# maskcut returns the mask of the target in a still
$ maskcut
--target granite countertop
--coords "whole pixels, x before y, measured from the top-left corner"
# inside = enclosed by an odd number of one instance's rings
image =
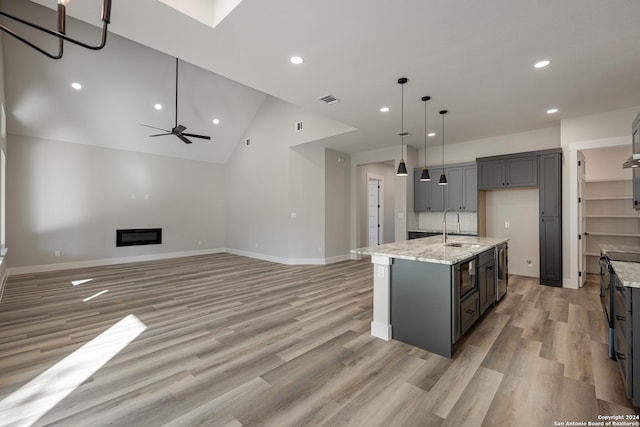
[[[509,240],[508,238],[473,237],[469,236],[449,236],[448,243],[458,242],[479,245],[477,248],[444,246],[442,243],[442,236],[433,236],[417,239],[402,241],[352,250],[352,252],[363,255],[380,256],[409,260],[442,264],[455,264],[470,258]]]
[[[640,288],[640,263],[619,261],[610,261],[611,264],[617,276],[625,287],[631,287]]]

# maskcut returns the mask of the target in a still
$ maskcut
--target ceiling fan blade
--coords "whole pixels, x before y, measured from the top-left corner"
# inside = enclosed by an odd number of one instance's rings
[[[159,128],[157,127],[144,124],[139,124],[142,126],[154,129],[161,130],[165,132],[169,132],[171,131],[161,128]]]
[[[149,137],[156,137],[161,136],[172,135],[172,133],[161,133],[163,134],[159,134],[149,135]]]
[[[198,135],[196,134],[182,133],[182,135],[190,137],[203,139],[210,140],[211,138],[210,136]]]
[[[181,134],[176,134],[178,133],[174,134],[186,144],[192,144],[192,141],[191,141]]]
[[[172,129],[172,133],[176,133],[179,134],[186,130],[186,127],[182,125],[177,125]]]

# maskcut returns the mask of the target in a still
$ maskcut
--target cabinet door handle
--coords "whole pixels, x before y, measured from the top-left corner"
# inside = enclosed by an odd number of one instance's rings
[[[489,270],[493,270],[493,266],[488,266],[487,269]]]
[[[623,316],[619,315],[615,315],[616,319],[619,321],[624,321],[627,319]]]
[[[475,310],[468,309],[467,311],[466,309],[466,313],[470,315],[475,313]]]
[[[544,218],[543,219],[542,217],[541,222],[544,222]]]
[[[619,352],[616,351],[616,358],[621,360],[625,360],[627,358],[624,355]]]
[[[502,182],[502,186],[505,186],[505,182]]]
[[[616,286],[616,290],[622,293],[626,292],[625,291],[625,288],[622,286],[617,286],[616,284],[615,288]]]
[[[544,215],[544,211],[541,211],[541,215]]]

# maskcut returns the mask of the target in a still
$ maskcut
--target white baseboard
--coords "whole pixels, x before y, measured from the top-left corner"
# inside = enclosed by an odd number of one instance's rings
[[[223,248],[208,249],[145,255],[128,257],[108,258],[104,259],[90,260],[51,264],[32,266],[7,268],[6,276],[37,273],[82,268],[95,267],[109,265],[138,262],[151,261],[174,258],[221,253],[227,251]]]
[[[167,259],[227,252],[233,254],[266,261],[288,265],[323,265],[335,263],[353,259],[353,254],[348,254],[326,258],[288,258],[228,248],[216,248],[214,249],[208,249],[155,254],[128,257],[124,257],[90,260],[30,266],[8,268],[5,273],[5,278],[11,275],[17,275],[56,271],[81,268],[97,267],[100,266]]]
[[[371,335],[378,338],[388,341],[392,339],[392,325],[387,325],[382,323],[371,321]]]
[[[351,254],[347,254],[326,258],[291,258],[281,257],[265,254],[235,249],[227,248],[226,252],[237,255],[288,265],[326,265],[353,259]]]

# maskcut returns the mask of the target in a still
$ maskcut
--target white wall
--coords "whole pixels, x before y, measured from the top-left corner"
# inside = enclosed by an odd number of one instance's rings
[[[351,175],[350,166],[351,160],[350,155],[326,148],[325,155],[325,225],[324,229],[325,245],[325,257],[329,260],[346,258],[350,250],[350,210],[351,188],[350,183]]]
[[[18,136],[9,134],[9,148],[7,202],[8,256],[11,269],[56,264],[200,251],[220,250],[225,244],[224,189],[224,167],[214,164],[42,139]],[[163,243],[159,245],[115,247],[116,229],[161,227],[163,231]],[[54,257],[55,251],[60,251],[61,257]]]
[[[604,148],[585,150],[582,151],[585,158],[585,180],[620,179],[632,179],[632,168],[622,168],[623,163],[631,156],[632,152],[631,143],[627,146]]]
[[[487,235],[493,237],[505,237],[511,239],[508,243],[509,249],[509,273],[519,275],[539,278],[539,191],[536,187],[530,189],[516,189],[485,192],[486,202],[486,227]],[[527,259],[532,261],[531,267],[527,266]],[[509,228],[505,227],[505,222],[509,222]]]
[[[560,126],[548,128],[469,141],[453,144],[446,144],[445,149],[445,163],[450,164],[474,161],[479,157],[483,157],[540,150],[560,147]],[[427,147],[427,158],[429,169],[441,165],[441,145],[435,145]],[[424,149],[422,147],[417,158],[424,159]]]
[[[317,123],[326,123],[326,119],[303,112],[293,105],[268,96],[243,138],[250,138],[250,146],[239,144],[226,167],[227,205],[227,248],[232,252],[283,263],[325,263],[325,239],[334,232],[325,232],[326,221],[332,224],[344,215],[332,211],[337,217],[326,218],[326,198],[337,202],[350,193],[350,189],[332,189],[328,196],[325,190],[326,181],[342,180],[341,176],[327,177],[327,170],[331,173],[339,171],[327,166],[324,149],[321,145],[306,143],[345,129],[333,126],[317,126]],[[349,247],[330,236],[331,246],[329,257],[339,256],[342,251],[347,255]],[[304,120],[304,132],[295,132],[295,120]],[[330,159],[338,155],[327,151]],[[339,172],[350,174],[347,162],[347,170]]]

